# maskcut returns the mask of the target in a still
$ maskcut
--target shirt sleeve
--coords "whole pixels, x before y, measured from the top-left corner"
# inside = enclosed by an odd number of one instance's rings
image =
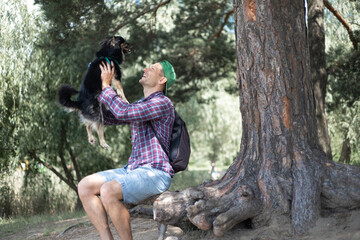
[[[129,124],[131,123],[123,120],[124,119],[119,119],[114,116],[111,111],[106,109],[104,105],[102,105],[102,110],[104,121],[104,125],[122,125]]]
[[[124,122],[143,121],[155,120],[160,118],[168,114],[171,109],[171,105],[169,101],[166,100],[166,98],[154,97],[147,101],[140,102],[129,104],[123,101],[115,92],[111,87],[106,87],[108,88],[104,88],[98,98],[99,102],[104,103],[109,109],[109,110],[116,119],[120,119]]]

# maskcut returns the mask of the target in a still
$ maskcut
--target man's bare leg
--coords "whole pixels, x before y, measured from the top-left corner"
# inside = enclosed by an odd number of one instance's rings
[[[100,194],[100,189],[104,182],[103,178],[96,174],[88,176],[81,180],[78,186],[78,191],[80,199],[82,202],[84,209],[88,216],[91,221],[99,233],[102,240],[113,240],[113,237],[110,231],[107,215],[101,200],[97,195]]]
[[[100,190],[102,198],[101,199],[105,208],[111,219],[119,235],[121,240],[132,240],[132,234],[130,220],[130,215],[128,211],[122,202],[119,201],[123,199],[123,195],[121,186],[115,179],[103,185]]]

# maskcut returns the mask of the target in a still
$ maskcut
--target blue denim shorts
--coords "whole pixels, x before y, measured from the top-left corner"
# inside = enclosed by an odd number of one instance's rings
[[[105,182],[115,180],[121,185],[123,193],[123,203],[132,203],[134,204],[143,200],[153,195],[159,194],[165,191],[170,187],[171,181],[171,176],[167,173],[158,169],[153,168],[149,165],[145,165],[132,170],[125,168],[121,168],[103,171],[96,173],[102,176],[105,180]]]

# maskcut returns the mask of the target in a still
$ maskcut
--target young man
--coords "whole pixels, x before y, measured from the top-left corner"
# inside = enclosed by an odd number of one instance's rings
[[[132,104],[128,104],[119,97],[110,86],[115,70],[107,63],[101,65],[102,91],[98,100],[107,106],[109,110],[103,110],[104,122],[109,125],[122,124],[131,124],[132,152],[127,165],[121,168],[101,172],[90,175],[81,180],[78,186],[78,192],[84,208],[88,216],[100,235],[101,239],[113,239],[108,223],[107,214],[109,215],[119,235],[122,240],[132,239],[129,213],[123,203],[135,203],[167,190],[171,183],[171,178],[174,174],[167,155],[163,150],[149,123],[150,120],[161,141],[169,151],[170,137],[174,121],[174,108],[169,98],[165,96],[169,87],[174,83],[176,76],[172,65],[167,61],[162,61],[144,69],[144,73],[139,82],[143,86],[144,98]]]

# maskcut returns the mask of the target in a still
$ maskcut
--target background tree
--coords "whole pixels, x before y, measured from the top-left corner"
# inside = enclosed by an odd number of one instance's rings
[[[49,174],[43,173],[43,169],[28,155],[30,150],[37,152],[43,151],[39,158],[46,156],[51,150],[57,152],[57,142],[52,139],[53,126],[52,122],[57,118],[53,96],[50,97],[51,91],[51,81],[45,81],[48,72],[49,62],[49,55],[42,51],[34,48],[34,43],[46,28],[38,15],[29,14],[26,4],[18,0],[14,0],[1,5],[1,21],[2,25],[0,38],[1,44],[1,70],[0,115],[2,125],[0,129],[1,133],[0,148],[1,179],[0,184],[1,191],[0,204],[0,215],[11,215],[15,213],[29,214],[33,211],[44,211],[43,205],[51,206],[64,204],[69,200],[66,196],[67,192],[49,194],[57,187],[51,186]],[[15,188],[10,188],[12,181],[7,178],[12,175],[16,178],[23,176],[17,172],[18,166],[25,170],[25,177],[26,182],[22,185],[19,181],[14,183]],[[59,200],[53,201],[57,196]],[[39,193],[34,196],[34,192]]]
[[[358,151],[360,144],[359,139],[360,135],[358,129],[360,123],[358,116],[360,114],[359,103],[360,94],[359,90],[359,57],[360,51],[356,47],[360,40],[360,4],[355,1],[350,1],[346,2],[340,1],[332,1],[329,7],[335,10],[331,11],[325,11],[326,16],[325,21],[326,36],[327,70],[329,74],[328,95],[326,100],[327,110],[331,126],[330,131],[332,138],[332,148],[334,151],[334,159],[353,164],[358,164],[356,160],[359,159]]]
[[[319,144],[329,159],[332,159],[332,155],[327,122],[325,112],[325,101],[327,86],[326,54],[325,53],[325,40],[324,17],[324,0],[307,0],[308,9],[307,13],[308,25],[309,51],[310,51],[310,72],[314,87],[314,93],[316,108],[316,117],[319,141]]]
[[[290,221],[296,234],[305,233],[313,226],[322,209],[352,209],[360,206],[359,168],[330,161],[320,149],[318,144],[313,87],[310,76],[309,55],[306,32],[304,2],[300,0],[275,2],[263,1],[248,1],[234,0],[237,64],[237,75],[240,97],[243,130],[240,153],[222,179],[177,193],[164,193],[154,203],[154,216],[157,221],[172,224],[187,218],[200,229],[206,230],[213,229],[215,235],[220,236],[239,222],[250,219],[253,226],[257,227],[273,221],[286,222]]]
[[[133,45],[133,54],[128,55],[123,68],[126,93],[131,102],[138,99],[142,96],[141,86],[137,83],[144,67],[163,58],[169,59],[176,67],[179,78],[176,85],[170,90],[171,96],[176,105],[182,102],[185,104],[193,98],[206,113],[206,105],[217,97],[212,92],[216,91],[213,82],[223,80],[221,88],[232,89],[227,78],[234,79],[234,35],[230,32],[218,32],[227,22],[223,13],[229,6],[228,2],[220,1],[201,4],[194,8],[190,7],[197,1],[183,1],[181,8],[190,14],[201,13],[198,17],[191,18],[183,27],[175,26],[175,22],[184,20],[184,15],[177,1],[112,1],[108,2],[90,1],[35,1],[34,11],[30,14],[25,3],[19,0],[12,0],[0,5],[2,10],[1,45],[2,57],[0,100],[2,126],[0,130],[2,134],[0,157],[1,171],[10,170],[0,182],[1,196],[10,196],[2,202],[17,204],[11,199],[18,198],[6,181],[20,164],[24,165],[25,181],[23,185],[51,192],[58,181],[65,182],[73,194],[64,189],[59,190],[60,194],[76,196],[76,187],[79,180],[87,174],[121,165],[126,162],[130,152],[129,128],[125,126],[117,127],[107,127],[105,135],[112,148],[109,152],[89,145],[86,140],[86,131],[81,127],[76,114],[69,114],[56,104],[56,91],[61,84],[70,84],[75,87],[80,86],[81,80],[89,62],[93,59],[100,42],[105,36],[116,34],[125,36]],[[190,129],[194,132],[205,118],[201,116],[195,121],[185,114]],[[44,205],[58,202],[60,206],[66,206],[66,202],[73,202],[61,195],[62,201],[53,201],[48,193]],[[203,26],[191,24],[206,21],[210,16],[214,19]],[[48,187],[36,185],[43,176]],[[197,149],[205,154],[205,144],[198,144]],[[204,101],[203,96],[207,92],[211,92],[211,97]],[[204,133],[198,131],[196,135],[203,139]],[[25,211],[12,209],[8,214],[19,212]],[[228,147],[238,149],[238,144],[233,144]],[[208,9],[213,9],[216,13],[208,14]],[[207,159],[202,158],[201,161],[210,165]],[[188,31],[197,33],[185,36]],[[19,190],[20,194],[25,194],[26,190]],[[24,209],[36,209],[24,205]],[[232,153],[222,152],[220,156]],[[6,203],[3,209],[10,209]],[[215,37],[211,37],[215,32],[219,33]],[[192,111],[199,111],[193,107]]]

